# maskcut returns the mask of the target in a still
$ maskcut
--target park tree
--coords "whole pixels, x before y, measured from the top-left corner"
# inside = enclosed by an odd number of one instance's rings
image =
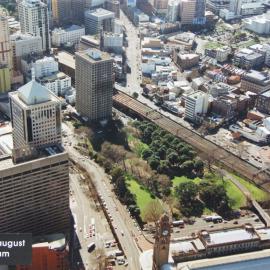
[[[184,216],[188,217],[195,216],[201,216],[203,212],[204,206],[202,202],[197,198],[198,194],[198,186],[191,181],[187,182],[185,182],[180,184],[176,189],[176,194],[178,198],[181,212]]]
[[[229,201],[229,199],[225,189],[223,185],[212,183],[214,182],[211,182],[207,183],[201,184],[200,189],[200,197],[204,202],[207,207],[216,211],[221,214],[224,214],[230,210]]]
[[[160,201],[156,199],[148,203],[144,209],[143,213],[143,221],[149,223],[153,222],[156,224],[159,220],[161,216],[164,212],[163,206],[161,205]]]
[[[168,162],[169,161],[172,166],[174,166],[178,164],[179,162],[179,157],[177,153],[175,152],[170,153],[167,157]]]
[[[123,146],[119,145],[112,144],[108,142],[105,142],[102,144],[101,153],[104,157],[109,159],[115,163],[119,163],[119,162],[124,160],[126,156],[127,152],[124,148]]]
[[[181,164],[181,169],[188,173],[189,175],[193,170],[194,166],[194,162],[192,160],[188,160],[184,162]]]
[[[181,202],[185,202],[194,201],[196,198],[198,194],[198,186],[191,181],[186,182],[182,183],[177,187],[176,188],[176,193]]]
[[[151,156],[148,160],[148,162],[150,166],[153,170],[157,170],[158,167],[160,163],[160,161],[157,157],[153,156]]]
[[[147,148],[143,150],[142,153],[142,158],[146,160],[146,159],[150,158],[153,154],[153,151],[150,149]]]
[[[199,158],[195,160],[194,163],[194,169],[196,173],[196,175],[200,177],[203,176],[204,172],[204,165],[203,161]]]
[[[136,92],[133,92],[132,96],[135,100],[136,99],[139,97],[139,94]]]
[[[114,183],[118,180],[117,179],[124,176],[124,171],[119,167],[114,167],[111,171],[112,182]]]

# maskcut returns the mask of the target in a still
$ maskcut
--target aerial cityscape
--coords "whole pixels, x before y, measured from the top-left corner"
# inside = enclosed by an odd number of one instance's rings
[[[270,270],[270,0],[0,0],[0,270],[123,270]],[[14,263],[11,243],[16,247],[16,242],[7,240],[31,235],[31,260],[26,265],[21,252]],[[26,241],[17,242],[17,247]]]

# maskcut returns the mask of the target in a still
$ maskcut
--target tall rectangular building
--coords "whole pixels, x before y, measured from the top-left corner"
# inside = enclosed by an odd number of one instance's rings
[[[4,233],[30,232],[34,235],[41,235],[53,233],[68,233],[70,221],[69,202],[69,166],[68,155],[61,146],[61,110],[58,98],[51,93],[44,87],[33,80],[15,92],[10,93],[10,101],[13,130],[13,147],[10,143],[9,139],[5,141],[0,140],[0,231]]]
[[[97,8],[99,9],[85,11],[85,28],[86,34],[94,35],[100,33],[100,31],[113,32],[114,26],[114,22],[115,16],[113,12],[106,10],[102,8]]]
[[[0,155],[0,213],[0,229],[1,233],[31,232],[35,235],[54,233],[68,233],[70,220],[69,207],[69,184],[68,155],[61,147],[55,145],[36,153],[31,159],[26,161],[21,156],[21,162],[14,163],[10,156]],[[20,151],[25,153],[25,148],[16,151]],[[17,159],[17,156],[12,157]]]
[[[11,46],[9,29],[7,17],[0,15],[0,93],[6,92],[10,90],[11,88],[11,84],[12,66],[12,50]]]
[[[56,96],[45,87],[40,84],[33,78],[30,82],[18,89],[18,91],[10,93],[10,100],[13,130],[13,141],[15,149],[26,147],[43,148],[41,147],[57,144],[61,144],[61,104],[59,98]]]
[[[39,0],[24,0],[19,3],[18,8],[19,17],[21,28],[22,33],[29,33],[35,36],[40,36],[42,39],[42,47],[44,51],[49,51],[51,46],[50,40],[49,27],[48,9],[46,4],[45,4]]]
[[[112,110],[113,79],[113,61],[109,55],[109,54],[94,49],[90,49],[82,52],[77,52],[75,61],[76,65],[75,73],[76,89],[76,110],[83,116],[87,117],[91,121],[108,119],[111,118]]]

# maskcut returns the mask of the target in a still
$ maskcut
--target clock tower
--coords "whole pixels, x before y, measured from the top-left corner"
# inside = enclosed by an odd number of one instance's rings
[[[167,214],[163,214],[160,219],[158,223],[157,222],[155,240],[153,254],[153,270],[160,270],[162,266],[163,265],[168,263],[169,254],[170,242],[170,234],[171,230],[170,225],[170,220],[168,215]]]

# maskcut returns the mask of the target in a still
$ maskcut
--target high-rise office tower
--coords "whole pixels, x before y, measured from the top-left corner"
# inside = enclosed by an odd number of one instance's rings
[[[68,24],[71,22],[72,18],[72,4],[71,6],[72,1],[70,0],[52,0],[52,8],[53,20],[54,24],[59,26],[63,25]]]
[[[100,120],[107,119],[111,118],[112,110],[113,79],[113,74],[112,70],[113,66],[113,61],[109,55],[109,54],[94,49],[90,49],[82,52],[77,52],[75,61],[76,63],[75,75],[76,87],[76,109],[81,115],[86,117],[90,120]]]
[[[85,11],[85,16],[84,14],[85,22],[85,28],[86,34],[94,35],[100,33],[100,31],[113,32],[114,26],[114,22],[115,16],[113,12],[106,10],[102,8],[97,8],[99,9],[89,10]]]
[[[18,7],[19,17],[21,28],[22,33],[29,33],[35,36],[41,36],[42,40],[42,46],[44,51],[49,51],[51,46],[50,42],[49,25],[48,10],[47,5],[39,0],[24,0],[19,3]]]
[[[120,2],[116,0],[109,0],[105,1],[104,5],[105,9],[106,9],[114,13],[116,18],[120,18]]]
[[[179,13],[182,25],[193,25],[204,24],[205,22],[205,0],[181,0],[180,3],[180,11]]]
[[[8,141],[5,142],[4,147],[0,147],[0,215],[1,219],[0,224],[0,231],[4,233],[31,232],[35,235],[54,233],[68,233],[70,221],[69,206],[69,181],[68,156],[61,146],[61,139],[58,135],[57,129],[61,130],[61,114],[59,100],[48,90],[35,82],[32,81],[15,92],[10,93],[10,103],[14,136],[13,137],[13,148],[12,153],[6,145]]]
[[[153,5],[155,9],[159,11],[160,10],[166,10],[168,7],[168,0],[154,0]]]
[[[71,7],[72,15],[71,13],[72,18],[72,22],[80,25],[84,23],[84,17],[85,7],[86,3],[85,0],[71,0]]]
[[[12,50],[11,46],[9,29],[7,17],[3,16],[5,15],[0,15],[0,93],[5,92],[10,90],[11,86],[12,63]]]
[[[41,147],[57,144],[61,144],[61,106],[59,98],[52,93],[47,88],[36,82],[33,74],[32,80],[28,83],[20,88],[18,91],[10,93],[10,101],[12,113],[13,135],[14,149],[21,148],[27,146],[37,148],[43,148]]]

